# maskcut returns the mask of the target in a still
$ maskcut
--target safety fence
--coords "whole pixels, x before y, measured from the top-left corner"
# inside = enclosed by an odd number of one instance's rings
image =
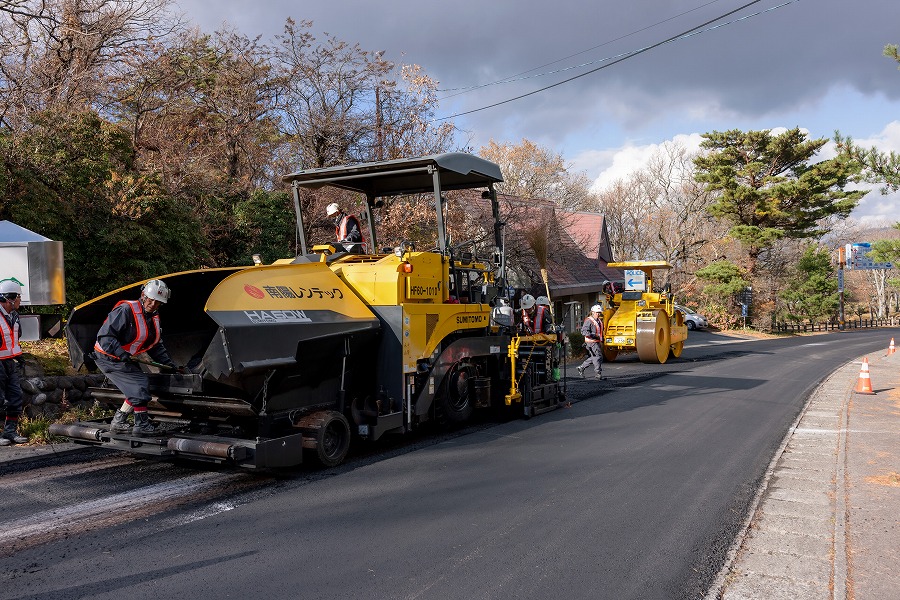
[[[895,315],[890,317],[865,319],[857,319],[845,320],[843,327],[836,321],[805,323],[791,323],[787,322],[777,323],[773,329],[774,332],[815,332],[836,331],[840,330],[881,327],[892,327],[900,325],[900,316]]]

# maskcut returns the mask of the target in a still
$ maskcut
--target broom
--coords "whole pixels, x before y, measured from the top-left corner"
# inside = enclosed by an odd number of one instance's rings
[[[550,300],[549,283],[547,269],[549,246],[547,230],[549,228],[545,226],[530,230],[526,235],[526,239],[536,258],[540,268],[541,277],[543,281],[547,297],[550,302],[550,307],[551,317],[555,321],[555,317],[552,300]]]

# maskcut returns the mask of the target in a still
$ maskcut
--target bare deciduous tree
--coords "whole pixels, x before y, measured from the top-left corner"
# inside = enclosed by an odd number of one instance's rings
[[[281,63],[283,87],[279,106],[282,116],[282,128],[294,149],[296,164],[306,168],[317,168],[364,160],[373,146],[376,127],[375,92],[388,77],[392,64],[382,59],[380,54],[365,51],[357,44],[350,44],[329,36],[324,44],[314,45],[315,40],[308,30],[311,25],[307,20],[297,24],[290,18],[286,23],[274,56]]]
[[[520,144],[500,143],[493,140],[479,150],[479,156],[499,164],[505,181],[495,187],[501,193],[528,199],[547,199],[566,209],[585,209],[596,203],[589,190],[591,181],[585,174],[572,171],[570,166],[566,164],[563,156],[524,138]]]
[[[5,125],[14,131],[26,126],[29,113],[47,109],[63,109],[75,111],[93,109],[102,112],[102,102],[110,79],[128,66],[121,58],[146,46],[150,40],[164,39],[181,25],[168,11],[172,0],[17,0],[0,4],[0,67],[0,117]]]
[[[645,167],[616,182],[598,194],[599,211],[604,214],[614,255],[624,259],[645,260],[665,260],[676,268],[666,273],[660,283],[670,282],[684,288],[693,289],[693,273],[702,266],[727,254],[728,243],[722,241],[724,228],[713,221],[707,211],[712,198],[693,179],[693,156],[679,143],[666,143],[649,159]]]
[[[276,105],[276,82],[269,60],[269,49],[259,42],[227,29],[211,35],[185,31],[166,46],[158,45],[146,48],[138,57],[129,77],[116,80],[115,96],[118,114],[122,122],[129,123],[144,168],[159,172],[171,191],[190,188],[201,194],[210,189],[241,191],[272,185],[271,167],[278,142],[274,113]]]

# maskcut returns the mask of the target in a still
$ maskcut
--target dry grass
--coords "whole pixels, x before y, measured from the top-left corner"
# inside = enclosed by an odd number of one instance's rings
[[[900,474],[895,472],[892,472],[882,475],[865,477],[865,481],[872,484],[891,487],[900,487]]]
[[[46,375],[73,375],[77,372],[72,368],[69,359],[67,341],[63,338],[50,338],[31,342],[21,342],[22,349],[27,358],[32,357],[40,363]]]
[[[20,421],[18,427],[20,435],[28,437],[30,444],[43,444],[64,441],[64,439],[49,435],[49,427],[52,422],[71,423],[77,421],[106,417],[110,415],[112,411],[102,408],[96,401],[90,409],[64,406],[65,412],[58,418],[52,420],[44,416],[31,417],[23,416]],[[31,342],[21,342],[21,347],[28,361],[38,361],[47,376],[62,375],[73,375],[77,374],[70,364],[66,339],[55,339],[49,338],[43,340]]]

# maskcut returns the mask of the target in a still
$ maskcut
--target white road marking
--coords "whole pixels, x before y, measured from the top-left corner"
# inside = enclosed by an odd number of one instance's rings
[[[20,519],[0,524],[0,547],[17,542],[22,542],[32,537],[45,536],[50,532],[84,528],[96,521],[115,520],[117,516],[121,516],[121,520],[131,519],[142,513],[140,507],[187,497],[221,485],[230,479],[236,479],[238,476],[224,477],[218,473],[200,473],[187,479],[151,485],[126,492],[89,501],[42,511]]]

